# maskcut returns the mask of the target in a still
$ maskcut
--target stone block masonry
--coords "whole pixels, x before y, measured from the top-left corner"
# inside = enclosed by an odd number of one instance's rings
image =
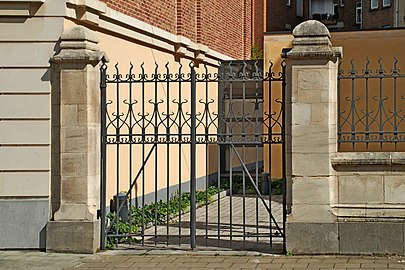
[[[76,26],[63,32],[61,38],[60,53],[52,58],[52,107],[54,118],[52,122],[52,151],[53,155],[52,186],[52,194],[53,201],[58,201],[58,205],[52,207],[52,221],[48,222],[46,236],[46,250],[52,252],[94,253],[99,246],[99,238],[100,232],[97,211],[99,207],[99,189],[100,170],[99,166],[100,124],[100,117],[93,112],[100,111],[99,94],[99,63],[103,56],[97,45],[98,41],[93,32],[82,26]]]
[[[338,58],[342,56],[341,48],[333,48],[330,39],[330,35],[326,27],[318,21],[307,21],[297,26],[293,32],[294,38],[292,50],[286,54],[288,91],[287,96],[287,136],[291,149],[287,154],[288,166],[288,179],[292,196],[291,211],[287,219],[286,229],[287,249],[294,254],[405,254],[405,199],[404,195],[405,185],[405,153],[381,153],[363,152],[341,153],[337,151],[337,115],[337,68]]]

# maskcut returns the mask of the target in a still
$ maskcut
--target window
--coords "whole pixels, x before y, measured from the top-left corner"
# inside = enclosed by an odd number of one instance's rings
[[[378,9],[378,0],[370,0],[371,2],[370,3],[371,9]]]
[[[361,2],[356,2],[356,24],[361,24],[362,22],[362,9]]]
[[[291,6],[291,0],[286,0],[286,4],[287,6]]]
[[[299,17],[303,17],[304,13],[303,15],[304,11],[303,0],[297,0],[297,5],[296,16]]]
[[[391,5],[391,1],[389,0],[383,0],[383,7],[389,7]]]
[[[340,0],[340,6],[343,7],[344,5],[344,0]]]

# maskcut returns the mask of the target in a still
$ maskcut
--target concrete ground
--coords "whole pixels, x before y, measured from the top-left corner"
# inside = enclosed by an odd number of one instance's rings
[[[63,254],[47,253],[36,251],[0,251],[0,270],[17,270],[21,269],[26,270],[57,270],[61,269],[72,270],[91,270],[102,269],[106,270],[141,269],[175,269],[179,270],[218,269],[319,269],[357,269],[361,270],[372,269],[405,269],[405,257],[389,256],[295,256],[260,255],[255,256],[245,252],[225,252],[211,253],[200,251],[195,252],[175,251],[160,251],[156,250],[145,253],[144,251],[124,250],[126,251],[110,251],[101,253],[94,255]]]
[[[241,195],[235,195],[232,197],[226,196],[208,205],[198,208],[196,214],[196,244],[198,248],[213,250],[246,250],[255,251],[263,253],[282,253],[283,246],[282,244],[281,231],[283,226],[282,219],[282,197],[278,195],[273,195],[270,203],[268,196],[264,196],[264,201],[271,210],[274,220],[270,220],[270,215],[261,201],[253,195],[248,195],[244,197]],[[150,248],[155,249],[156,247],[167,248],[183,248],[187,249],[190,245],[189,239],[190,231],[190,213],[186,213],[181,216],[181,221],[178,217],[171,221],[168,226],[165,224],[154,227],[153,226],[145,230],[145,239],[144,246],[139,248]],[[123,243],[118,246],[128,248],[128,244]],[[129,248],[137,248],[138,244],[134,244]],[[270,232],[273,236],[270,244]],[[138,236],[138,240],[143,239]],[[156,239],[153,235],[157,235]]]

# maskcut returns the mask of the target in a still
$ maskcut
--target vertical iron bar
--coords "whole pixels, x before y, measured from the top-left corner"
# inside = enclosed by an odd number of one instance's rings
[[[246,68],[247,64],[244,62],[243,72],[242,89],[242,135],[243,149],[242,162],[244,163],[246,159],[246,148],[245,144],[246,140],[246,120],[245,122],[246,113],[245,109],[246,105],[246,81],[248,75],[247,72]],[[242,242],[243,247],[245,247],[246,235],[246,177],[245,172],[246,171],[242,170],[242,215],[243,237],[243,244]]]
[[[142,78],[141,76],[142,84],[141,82],[142,94],[142,163],[145,159],[145,148],[146,138],[145,133],[146,135],[145,122],[145,76],[143,64],[141,66]],[[144,246],[145,240],[145,171],[143,171],[142,174],[142,226],[142,246]]]
[[[154,211],[155,216],[154,229],[154,242],[156,246],[157,244],[157,230],[158,218],[157,207],[158,185],[158,153],[157,149],[159,136],[157,135],[159,134],[158,121],[159,114],[158,107],[158,98],[157,100],[158,92],[158,66],[155,62],[154,84],[154,93],[155,97],[154,106],[154,119],[155,117],[154,126],[154,130],[155,134],[154,138],[155,142],[154,143],[156,148],[155,157],[155,171],[154,175],[155,177],[154,182],[155,182]]]
[[[181,95],[182,89],[181,90],[182,76],[182,70],[181,72],[182,65],[180,64],[178,76],[179,80],[179,95],[178,93],[179,99],[178,109],[179,125],[178,135],[179,143],[178,153],[179,157],[179,226],[179,246],[181,246],[181,232],[182,212],[182,164],[181,160],[182,148],[182,115],[183,117],[182,110],[182,99]]]
[[[129,72],[129,89],[128,87],[129,93],[129,128],[128,132],[129,138],[129,179],[129,187],[131,186],[132,182],[132,158],[133,136],[132,115],[133,111],[132,96],[132,69],[133,67],[131,62],[131,66]],[[129,217],[128,215],[129,221],[129,234],[132,234],[132,217],[131,213],[132,209],[132,190],[129,190],[129,207],[128,211]],[[128,245],[131,245],[131,238],[133,237],[128,237]],[[135,192],[135,196],[137,193],[137,186],[136,184],[134,188]],[[136,207],[137,205],[137,198],[136,200]]]
[[[120,133],[120,110],[119,106],[120,101],[119,97],[120,81],[120,76],[118,68],[118,63],[116,66],[116,81],[117,79],[116,86],[116,102],[117,100],[116,109],[116,149],[117,147],[116,154],[116,207],[116,235],[120,234],[119,233],[119,213],[118,208],[119,210],[119,196],[120,178],[119,180],[120,174],[120,170],[119,172],[120,164],[119,162],[120,158],[120,138],[121,140]],[[116,246],[118,246],[118,242],[119,238],[115,238],[116,242]]]
[[[259,99],[258,101],[259,95],[258,91],[259,83],[259,72],[257,62],[254,64],[256,76],[255,81],[255,143],[259,142],[259,138],[258,134],[259,134],[258,124],[259,118],[258,120],[259,108]],[[257,247],[259,243],[259,204],[258,195],[256,192],[256,243]],[[259,157],[258,152],[258,146],[259,145],[255,144],[255,183],[257,188],[258,186],[258,161]]]
[[[218,180],[218,191],[221,191],[221,147],[220,143],[222,139],[221,135],[217,137],[218,143],[217,145],[218,149],[218,176],[217,174]],[[218,247],[220,246],[221,232],[221,201],[219,197],[218,200],[218,218],[217,223],[218,229],[217,227],[218,233],[217,240],[218,238]],[[220,127],[221,123],[220,124],[221,118],[221,112],[218,112],[218,127]],[[218,99],[218,102],[222,102],[222,101]],[[222,132],[222,128],[221,127],[220,132]],[[222,97],[218,97],[221,98],[222,100]],[[220,82],[217,83],[220,84]]]
[[[383,78],[384,70],[382,66],[381,57],[380,59],[380,68],[379,72],[380,90],[379,109],[379,132],[379,137],[381,148],[384,139],[383,134],[384,130],[383,115]]]
[[[219,135],[217,135],[217,169],[218,167],[217,176],[217,183],[218,189],[220,192],[221,188],[221,147],[220,143],[222,140],[223,136]],[[220,92],[218,103],[222,102],[223,103],[224,98],[222,90],[223,85],[221,85],[221,80],[224,73],[224,66],[222,62],[220,68],[220,73],[218,77],[218,89],[220,89],[219,94]],[[220,230],[220,212],[221,201],[219,197],[218,199],[217,212],[218,212],[217,219],[217,241],[218,239],[217,245],[219,248],[220,244],[220,239],[221,235]],[[223,129],[224,123],[221,123],[222,119],[221,120],[221,116],[223,108],[219,103],[218,105],[218,129],[220,134],[223,133]]]
[[[368,63],[367,61],[365,72],[366,76],[365,81],[366,79],[366,84],[365,95],[366,101],[365,99],[366,105],[366,112],[365,127],[366,135],[365,133],[366,144],[366,148],[368,147],[369,135],[370,128],[369,125],[369,77],[368,79],[369,72],[368,67]]]
[[[104,59],[102,59],[102,65],[100,69],[101,72],[100,77],[101,81],[100,85],[101,99],[101,133],[100,131],[101,136],[100,140],[101,152],[101,172],[100,195],[100,201],[101,223],[101,230],[100,249],[104,250],[106,246],[106,91],[107,87],[106,80],[107,82],[106,73],[107,67]]]
[[[285,230],[286,223],[287,212],[286,205],[286,200],[287,196],[286,191],[287,193],[286,172],[286,131],[286,117],[285,113],[286,91],[286,67],[285,63],[283,64],[282,65],[282,104],[281,102],[282,110],[282,174],[283,178],[282,183],[283,203],[283,252],[286,253],[286,233],[285,235],[286,229]]]
[[[394,102],[394,111],[393,109],[394,117],[394,134],[395,146],[397,145],[398,137],[397,117],[397,98],[396,100],[397,92],[397,77],[395,76],[393,76],[394,83],[393,88],[394,86],[394,92],[393,96]]]
[[[269,150],[268,159],[268,177],[270,189],[269,194],[269,205],[270,211],[272,206],[271,194],[272,172],[272,138],[273,132],[272,119],[271,114],[272,116],[272,86],[273,80],[272,71],[273,63],[270,62],[270,64],[268,76],[268,83],[267,81],[269,91],[268,92],[268,101],[267,99],[268,107],[269,118],[268,121],[268,152]],[[272,222],[271,215],[269,215],[269,244],[271,248],[272,246]],[[263,80],[263,86],[265,86],[265,82]],[[263,88],[263,96],[265,92]]]
[[[232,212],[232,207],[233,185],[233,163],[232,161],[233,155],[231,146],[229,144],[229,179],[230,183],[229,210],[229,217],[230,225],[229,229],[230,241],[230,246],[232,249],[232,217],[233,219]],[[229,88],[230,92],[229,93],[229,125],[230,129],[229,132],[229,136],[230,142],[233,142],[233,118],[234,114],[233,109],[233,72],[231,64],[229,64],[231,77],[230,75]]]
[[[353,144],[352,144],[354,149],[355,134],[356,133],[355,116],[355,77],[354,68],[353,66],[352,75],[352,88],[351,107],[351,111],[350,111],[352,115],[351,124],[351,137]]]
[[[191,247],[193,250],[196,246],[196,78],[194,62],[190,64],[191,72],[191,131],[190,160],[191,164],[190,177],[191,200],[190,209],[191,212],[190,217],[190,228],[191,232],[190,235],[191,239],[190,240]]]
[[[204,65],[205,71],[205,114],[206,112],[205,119],[205,173],[206,181],[205,188],[206,186],[206,190],[205,217],[205,245],[207,248],[208,244],[208,202],[209,204],[208,197],[209,199],[208,192],[208,187],[209,183],[208,178],[209,174],[208,169],[208,142],[209,138],[208,133],[209,135],[208,122],[209,117],[208,96],[208,69],[206,65]]]
[[[180,64],[178,76],[179,80],[179,95],[178,93],[179,99],[178,109],[179,125],[178,135],[179,143],[178,153],[179,155],[179,226],[179,246],[181,246],[181,232],[182,212],[182,179],[181,181],[182,175],[182,164],[181,160],[182,146],[182,115],[183,117],[182,110],[182,99],[181,95],[182,89],[181,90],[182,74],[182,70],[181,72],[182,65]]]
[[[166,108],[166,158],[167,162],[166,167],[166,197],[167,207],[166,228],[166,237],[167,247],[169,244],[169,232],[170,210],[170,205],[169,201],[170,193],[170,143],[169,145],[170,139],[170,103],[169,105],[170,99],[170,72],[168,66],[168,62],[166,65],[166,93],[167,91],[166,98],[167,101]]]

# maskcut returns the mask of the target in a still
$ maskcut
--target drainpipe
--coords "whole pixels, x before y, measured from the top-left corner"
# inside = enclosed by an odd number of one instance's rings
[[[400,22],[399,13],[399,0],[396,0],[395,9],[394,27],[399,27],[399,20]]]
[[[360,29],[363,29],[363,0],[361,0],[361,18]]]

